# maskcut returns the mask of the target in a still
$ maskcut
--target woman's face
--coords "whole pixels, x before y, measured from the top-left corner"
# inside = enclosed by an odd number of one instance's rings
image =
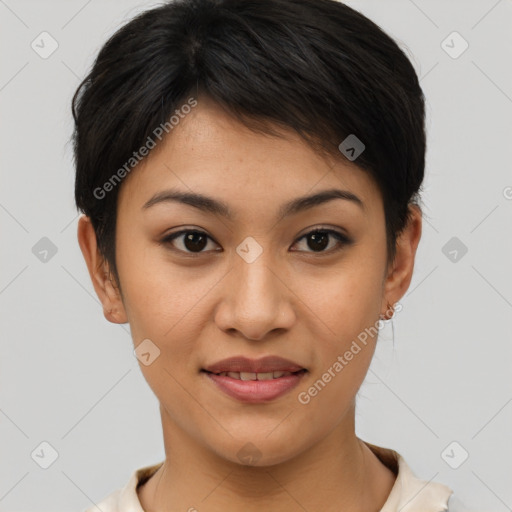
[[[408,287],[418,235],[400,280],[387,279],[384,209],[380,194],[372,179],[341,155],[336,161],[323,159],[293,132],[285,132],[287,139],[254,133],[225,114],[212,103],[202,100],[125,180],[119,194],[116,247],[122,302],[113,302],[118,322],[128,321],[138,353],[142,372],[161,404],[163,427],[178,430],[226,460],[259,465],[275,464],[295,457],[328,436],[336,428],[353,432],[353,401],[368,369],[375,346],[375,327],[388,302],[396,302]],[[254,361],[271,355],[287,359],[306,371],[261,384],[240,380],[240,375],[214,377],[203,370],[220,361],[241,356]],[[285,208],[298,199],[333,190],[358,198],[303,201],[298,208]],[[209,200],[194,205],[164,197],[168,192],[206,196]],[[230,215],[210,207],[218,202],[224,204]],[[265,380],[276,375],[266,373],[255,378]]]

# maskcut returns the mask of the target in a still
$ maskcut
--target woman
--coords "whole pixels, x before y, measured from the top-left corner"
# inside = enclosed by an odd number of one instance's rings
[[[421,231],[420,191],[425,161],[424,97],[412,65],[394,41],[374,23],[342,3],[331,0],[178,0],[139,14],[107,41],[73,99],[77,207],[85,214],[79,220],[78,240],[106,318],[113,323],[129,323],[142,374],[159,400],[166,456],[163,462],[136,470],[127,485],[97,504],[103,512],[180,510],[197,511],[430,511],[455,510],[451,489],[441,483],[418,480],[398,452],[364,442],[355,435],[355,398],[371,362],[382,320],[390,319],[410,284]]]

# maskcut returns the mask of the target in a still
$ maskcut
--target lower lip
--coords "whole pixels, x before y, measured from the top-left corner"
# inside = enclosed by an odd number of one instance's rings
[[[244,381],[203,371],[220,389],[228,395],[240,401],[247,403],[264,403],[275,399],[287,393],[297,386],[299,382],[306,372],[304,371],[274,379],[258,381]]]

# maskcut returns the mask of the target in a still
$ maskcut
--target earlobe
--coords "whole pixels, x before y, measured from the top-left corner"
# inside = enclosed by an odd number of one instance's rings
[[[107,263],[98,248],[97,244],[96,233],[89,217],[83,215],[79,218],[77,234],[79,245],[85,260],[91,280],[97,295],[102,305],[105,318],[112,323],[127,323],[127,317],[119,289],[114,283],[111,272]]]
[[[388,271],[384,286],[383,293],[382,304],[381,308],[385,310],[387,301],[394,304],[400,300],[405,294],[410,285],[413,273],[416,253],[419,242],[421,238],[422,228],[422,218],[421,209],[416,205],[409,205],[410,213],[409,220],[406,226],[397,239],[396,244],[396,255],[393,262]]]

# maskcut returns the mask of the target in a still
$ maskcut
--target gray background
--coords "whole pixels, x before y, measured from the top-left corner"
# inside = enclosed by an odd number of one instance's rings
[[[510,320],[512,316],[512,174],[511,170],[512,58],[512,0],[448,1],[414,0],[348,2],[384,28],[410,55],[428,100],[428,147],[424,202],[426,216],[412,284],[392,324],[387,323],[358,402],[357,432],[364,440],[399,450],[419,477],[447,483],[474,511],[512,511],[512,405]],[[104,318],[76,240],[77,215],[73,202],[74,173],[69,140],[72,128],[70,98],[103,42],[128,19],[156,2],[99,0],[46,1],[0,0],[0,104],[1,108],[0,271],[1,352],[0,363],[0,511],[81,511],[126,483],[133,470],[164,458],[158,403],[142,377],[133,349],[128,326],[111,325]],[[45,60],[30,47],[42,31],[48,31],[60,46]],[[44,470],[30,456],[46,440],[58,453],[58,459]],[[44,263],[31,250],[45,236],[58,248]],[[470,44],[466,51],[454,59],[462,40],[448,38],[450,57],[441,43],[455,30]],[[466,450],[470,457],[456,469],[449,466],[459,464]]]

